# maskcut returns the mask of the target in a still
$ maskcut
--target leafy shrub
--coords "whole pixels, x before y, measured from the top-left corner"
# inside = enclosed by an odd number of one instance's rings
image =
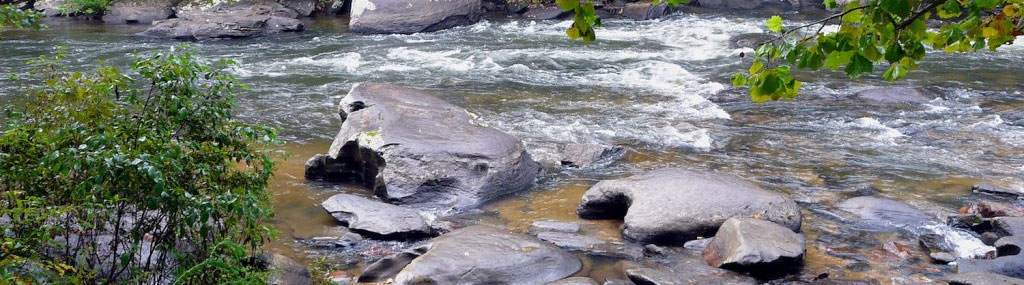
[[[65,0],[63,4],[59,8],[61,14],[65,15],[82,14],[92,16],[101,15],[106,12],[110,3],[108,0]]]
[[[6,107],[0,131],[0,283],[162,283],[180,277],[178,283],[199,284],[258,280],[266,276],[245,260],[275,233],[264,223],[272,214],[266,187],[275,165],[273,148],[280,143],[273,129],[240,122],[233,118],[234,92],[245,87],[223,70],[231,61],[206,62],[193,56],[184,45],[176,51],[156,52],[135,58],[130,73],[102,64],[95,73],[72,72],[62,66],[63,53],[31,61],[40,86],[21,104]]]

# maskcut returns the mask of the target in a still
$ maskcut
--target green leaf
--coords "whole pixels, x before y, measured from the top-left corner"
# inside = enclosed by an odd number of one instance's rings
[[[833,52],[828,55],[824,63],[824,66],[829,68],[833,70],[837,70],[844,65],[850,62],[851,58],[855,52],[853,51],[845,51],[843,52]]]
[[[947,0],[943,5],[939,6],[937,10],[940,18],[947,19],[961,16],[961,11],[959,2],[955,0]]]
[[[912,6],[910,0],[881,0],[880,6],[883,10],[888,12],[900,18],[904,18],[909,16],[911,12]],[[992,0],[985,0],[990,1]]]
[[[745,86],[747,83],[747,75],[742,73],[737,73],[732,77],[731,82],[733,86],[738,88],[739,87]]]
[[[882,77],[891,82],[903,78],[907,74],[907,70],[899,64],[890,64],[889,68],[886,71]]]
[[[781,32],[783,28],[783,25],[781,17],[777,15],[770,17],[765,23],[766,27],[771,31],[776,32]]]
[[[838,2],[837,4],[836,0],[825,0],[824,3],[825,7],[830,10],[838,8]]]
[[[870,60],[863,56],[859,54],[854,54],[851,58],[844,71],[852,78],[856,78],[860,77],[863,73],[869,73],[873,71],[873,64]]]
[[[578,5],[579,7],[579,1],[577,0],[556,0],[556,2],[557,6],[561,8],[564,11],[569,11],[574,10]]]
[[[974,0],[974,2],[980,10],[989,10],[993,9],[999,5],[1004,1],[1002,0]]]

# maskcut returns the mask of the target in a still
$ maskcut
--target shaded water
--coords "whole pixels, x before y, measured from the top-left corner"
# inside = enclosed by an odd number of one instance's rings
[[[322,257],[355,273],[367,262],[408,245],[399,243],[372,243],[351,252],[310,248],[299,240],[337,233],[337,225],[317,204],[337,192],[371,195],[358,187],[307,182],[302,178],[303,162],[313,154],[325,152],[339,125],[334,105],[357,82],[376,81],[435,90],[439,96],[480,116],[483,122],[522,138],[535,159],[553,165],[561,145],[572,142],[598,142],[627,146],[634,150],[624,159],[603,169],[548,172],[533,190],[487,204],[470,222],[505,226],[514,231],[526,232],[534,220],[580,221],[588,234],[618,242],[620,221],[581,221],[573,210],[586,188],[601,179],[622,177],[666,166],[719,170],[749,178],[765,188],[786,193],[803,205],[809,252],[803,273],[893,283],[927,282],[948,268],[923,262],[905,261],[885,248],[892,241],[920,254],[914,241],[894,232],[855,230],[832,214],[834,204],[848,197],[871,194],[907,202],[939,218],[951,214],[970,197],[970,185],[981,180],[994,181],[1009,187],[1024,188],[1024,44],[1005,47],[1003,52],[962,55],[933,54],[900,85],[926,86],[942,96],[918,108],[880,107],[852,98],[854,92],[888,84],[876,77],[849,80],[835,72],[801,72],[808,84],[798,101],[752,104],[743,91],[728,87],[728,76],[746,67],[737,54],[751,50],[730,48],[727,39],[737,34],[761,32],[763,17],[721,14],[676,15],[652,22],[609,21],[598,32],[600,42],[585,45],[566,41],[563,31],[570,23],[492,19],[470,26],[429,34],[363,36],[348,34],[344,19],[325,19],[308,22],[308,32],[255,39],[196,43],[197,52],[209,58],[232,58],[241,63],[232,72],[253,89],[240,97],[238,116],[282,129],[292,156],[283,162],[272,183],[279,237],[269,248],[306,262]],[[99,60],[125,65],[127,52],[174,47],[175,42],[132,37],[142,28],[54,23],[49,30],[6,32],[0,48],[0,72],[27,73],[22,61],[50,52],[46,47],[65,44],[76,68],[89,69]],[[597,278],[623,278],[617,259],[587,259],[588,268],[578,274]],[[9,102],[20,86],[6,81],[0,87],[0,102]]]

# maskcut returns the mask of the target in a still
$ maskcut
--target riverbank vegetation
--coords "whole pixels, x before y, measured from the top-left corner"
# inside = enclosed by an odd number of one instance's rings
[[[4,224],[1,243],[0,284],[71,283],[161,283],[170,279],[177,284],[211,284],[235,281],[258,284],[269,276],[251,258],[275,233],[265,222],[272,214],[266,186],[274,168],[275,146],[280,143],[273,128],[239,122],[233,118],[234,93],[245,88],[223,69],[233,63],[226,60],[208,62],[193,56],[186,46],[165,52],[137,55],[128,72],[103,64],[92,74],[66,70],[62,53],[32,61],[34,78],[25,78],[43,86],[30,92],[26,101],[5,107],[0,139],[0,224]]]

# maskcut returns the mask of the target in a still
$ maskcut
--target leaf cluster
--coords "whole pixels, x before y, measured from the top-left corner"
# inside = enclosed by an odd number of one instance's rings
[[[266,187],[275,165],[273,158],[278,141],[275,130],[233,119],[234,93],[245,88],[223,69],[233,63],[226,60],[211,63],[194,57],[186,45],[169,51],[137,55],[128,72],[103,64],[93,73],[67,71],[63,52],[31,61],[35,81],[43,85],[28,94],[25,101],[5,107],[0,133],[0,244],[0,284],[67,283],[163,283],[176,277],[187,278],[191,284],[210,284],[240,278],[259,278],[259,270],[239,260],[241,247],[254,253],[275,233],[263,222],[273,215]],[[233,266],[232,275],[218,269],[221,263]]]
[[[732,79],[733,86],[748,86],[752,101],[759,102],[796,97],[802,83],[791,74],[791,68],[817,70],[824,68],[843,72],[852,79],[880,70],[884,79],[894,81],[904,78],[909,71],[918,69],[918,62],[925,57],[928,49],[956,52],[974,52],[987,49],[993,51],[1024,34],[1024,23],[1021,12],[1024,0],[869,0],[861,2],[853,1],[831,16],[816,22],[784,30],[781,17],[775,16],[765,22],[768,30],[779,34],[777,38],[757,48],[750,67],[746,72],[737,74]],[[838,32],[822,33],[823,28],[830,23],[840,24]],[[941,21],[939,29],[929,29],[928,20]],[[824,3],[830,8],[839,8],[835,0],[828,0]],[[805,29],[815,27],[817,31],[800,33]]]
[[[12,5],[0,5],[0,31],[6,27],[10,27],[18,29],[27,28],[39,29],[45,27],[41,23],[42,14],[35,11],[27,10],[22,10]]]

